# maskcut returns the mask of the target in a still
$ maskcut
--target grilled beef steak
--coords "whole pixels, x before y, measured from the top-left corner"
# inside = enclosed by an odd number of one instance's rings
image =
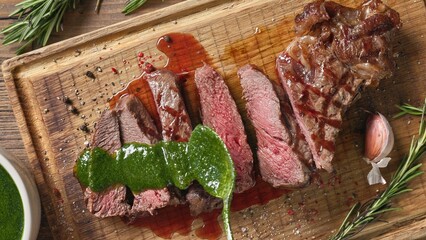
[[[355,9],[345,7],[333,2],[316,1],[307,5],[302,13],[296,16],[295,20],[297,37],[277,59],[277,69],[283,85],[288,95],[300,126],[312,151],[316,167],[331,172],[333,168],[331,163],[335,150],[335,140],[341,126],[342,116],[345,110],[351,103],[360,90],[369,85],[377,85],[381,79],[391,76],[395,66],[390,41],[394,29],[398,29],[401,25],[398,13],[384,5],[380,0],[370,0]]]
[[[126,193],[126,187],[122,185],[115,185],[117,186],[112,186],[102,192],[99,193],[91,191],[89,187],[85,189],[84,197],[88,211],[99,217],[122,216],[127,215],[131,207],[127,202]],[[120,135],[118,119],[115,111],[105,110],[102,114],[96,126],[95,132],[92,139],[91,146],[94,147],[100,147],[112,154],[116,150],[121,147]]]
[[[175,74],[167,70],[159,70],[147,75],[147,80],[155,101],[162,128],[163,141],[188,141],[192,131],[191,123],[178,87],[176,83],[177,77]],[[210,197],[207,193],[199,194],[200,191],[204,191],[201,186],[194,186],[189,188],[186,198],[189,204],[191,214],[196,215],[201,213],[199,210],[211,209],[213,205],[215,205],[214,201],[210,200],[214,197]],[[203,198],[201,202],[199,198]],[[204,206],[200,206],[200,204],[204,204]]]
[[[192,216],[196,216],[204,212],[210,212],[215,209],[221,208],[223,206],[222,201],[221,199],[213,197],[206,192],[204,191],[203,187],[199,184],[195,182],[188,188],[188,192],[186,196],[187,199],[189,204],[190,210],[190,212]]]
[[[242,192],[254,186],[253,165],[253,156],[250,148],[247,142],[247,138],[241,117],[237,109],[235,102],[230,93],[228,88],[223,79],[212,67],[205,65],[195,70],[195,80],[199,95],[201,104],[202,120],[203,124],[213,129],[219,135],[226,145],[234,162],[236,174],[235,192]]]
[[[246,105],[248,116],[254,127],[256,134],[258,148],[257,153],[259,164],[260,172],[264,180],[270,183],[275,187],[285,186],[286,187],[297,187],[305,185],[309,179],[309,171],[305,165],[301,162],[300,156],[295,150],[293,143],[293,136],[282,120],[282,117],[279,100],[274,90],[271,82],[260,72],[255,69],[250,65],[246,65],[239,70],[238,74],[241,80],[241,85],[243,89],[243,97],[246,101]]]
[[[154,215],[156,209],[165,207],[169,204],[171,199],[170,194],[167,188],[162,188],[164,189],[146,190],[134,195],[134,199],[132,208],[129,215],[133,217],[136,216],[144,216],[147,212],[152,215]]]
[[[158,70],[147,75],[147,80],[155,101],[156,107],[159,115],[162,128],[163,141],[181,141],[185,142],[189,140],[192,129],[189,117],[186,111],[184,103],[176,83],[177,77],[173,72],[166,70]]]
[[[106,218],[104,217],[119,216],[123,216],[127,215],[131,207],[127,202],[126,193],[126,187],[121,185],[115,185],[117,186],[112,186],[105,190],[99,193],[91,191],[90,188],[86,188],[84,193],[84,197],[88,211],[92,213],[97,217]]]
[[[134,95],[126,95],[121,98],[117,104],[115,108],[119,116],[119,120],[121,139],[122,143],[129,143],[136,142],[150,144],[155,144],[161,138],[154,123],[151,117],[145,108],[140,100]]]
[[[279,100],[282,116],[283,122],[286,128],[290,132],[292,139],[292,147],[294,152],[298,154],[300,158],[305,164],[310,169],[314,170],[315,168],[311,151],[307,142],[303,134],[299,125],[298,124],[289,100],[282,86],[274,82],[271,82]]]
[[[113,152],[121,147],[120,133],[119,124],[116,111],[112,110],[105,110],[101,115],[96,125],[95,131],[90,145],[93,147],[98,147],[103,149],[111,154]]]
[[[160,140],[160,136],[152,119],[140,100],[135,95],[126,95],[121,98],[117,104],[116,108],[115,108],[119,116],[119,120],[121,137],[123,143],[140,142],[138,143],[155,144]],[[170,201],[170,195],[167,188],[162,189],[148,190],[135,194],[134,193],[133,204],[129,214],[132,217],[146,214],[148,211],[151,215],[154,214],[155,209],[162,208],[168,205]]]

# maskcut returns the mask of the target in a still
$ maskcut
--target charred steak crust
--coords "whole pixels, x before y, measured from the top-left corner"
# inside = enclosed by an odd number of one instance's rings
[[[255,183],[253,173],[253,155],[247,141],[247,137],[245,132],[243,123],[235,102],[231,95],[227,85],[224,80],[213,68],[208,65],[196,69],[195,74],[195,81],[200,98],[201,105],[202,119],[203,124],[213,129],[221,138],[227,147],[234,162],[236,174],[235,192],[240,193],[254,186]]]
[[[333,168],[331,163],[334,156],[336,138],[341,126],[342,116],[345,110],[353,101],[355,96],[365,87],[370,85],[377,86],[380,80],[391,76],[395,65],[390,40],[394,30],[400,28],[401,24],[398,13],[385,5],[379,0],[370,0],[365,2],[356,9],[345,7],[333,2],[316,1],[305,6],[304,11],[295,18],[297,37],[277,59],[277,70],[282,83],[288,95],[297,120],[311,149],[316,167],[331,172]]]
[[[292,138],[292,146],[294,151],[298,154],[300,158],[306,166],[312,170],[315,170],[315,166],[313,160],[312,153],[299,125],[298,124],[289,100],[282,86],[274,82],[271,82],[279,100],[281,109],[282,116],[282,120],[285,126],[291,134]]]
[[[246,101],[247,114],[254,127],[256,135],[258,147],[257,153],[259,164],[260,172],[264,180],[270,183],[275,187],[298,187],[306,185],[309,179],[309,170],[302,162],[299,155],[293,147],[293,137],[289,129],[287,129],[282,121],[282,117],[279,100],[269,79],[259,71],[255,69],[249,64],[239,69],[238,74],[241,80],[241,84],[243,91],[243,97]]]
[[[101,192],[94,192],[88,187],[84,189],[84,197],[88,211],[101,218],[113,216],[123,216],[127,215],[131,207],[127,202],[126,187],[122,185],[115,185]],[[119,122],[115,110],[105,110],[101,115],[97,123],[91,143],[91,147],[99,147],[104,149],[111,154],[121,147]]]

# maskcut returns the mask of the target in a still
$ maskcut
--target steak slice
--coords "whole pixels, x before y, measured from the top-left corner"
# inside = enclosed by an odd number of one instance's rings
[[[195,81],[200,98],[203,124],[213,129],[221,138],[227,147],[234,162],[236,174],[235,192],[240,193],[254,186],[255,182],[253,174],[253,155],[247,141],[247,137],[245,132],[243,123],[235,102],[231,95],[229,90],[224,80],[213,68],[208,65],[196,69],[195,74]]]
[[[131,207],[127,202],[126,187],[122,185],[115,185],[99,193],[97,192],[93,192],[88,186],[85,190],[84,197],[88,211],[101,218],[113,216],[123,216],[127,215]],[[121,147],[119,125],[116,113],[114,110],[105,110],[101,115],[99,120],[97,123],[91,144],[92,147],[100,147],[112,154],[116,150]]]
[[[128,143],[135,142],[149,144],[155,144],[160,140],[160,136],[155,125],[151,117],[140,100],[134,95],[128,95],[121,97],[116,106],[116,110],[119,116],[119,121],[121,137],[123,143]],[[153,216],[155,209],[162,208],[168,205],[170,201],[170,195],[167,188],[162,189],[146,190],[139,193],[134,193],[133,202],[129,215],[133,217],[145,215],[148,211]]]
[[[289,100],[282,86],[274,82],[271,82],[279,100],[283,122],[286,128],[292,136],[292,147],[294,152],[297,153],[306,166],[313,170],[315,169],[312,154],[308,144],[303,134],[299,125],[298,124]]]
[[[127,215],[130,210],[131,206],[127,202],[126,187],[122,185],[115,185],[117,186],[112,186],[105,190],[99,193],[97,192],[93,192],[90,188],[86,188],[84,193],[84,197],[88,211],[92,213],[97,217],[103,218],[107,217],[116,216],[123,216]]]
[[[316,1],[307,5],[302,13],[295,17],[297,39],[292,41],[285,52],[281,53],[276,62],[279,76],[289,98],[299,124],[312,152],[316,167],[332,172],[333,168],[331,163],[334,156],[336,138],[340,129],[343,115],[346,109],[353,101],[356,95],[364,88],[370,85],[377,86],[380,80],[391,76],[395,66],[390,40],[395,29],[400,28],[401,24],[398,13],[385,5],[379,0],[370,0],[355,9],[345,7],[333,2]]]
[[[215,209],[217,209],[223,207],[222,200],[219,198],[214,197],[205,192],[202,186],[196,182],[195,182],[188,188],[188,192],[186,196],[186,197],[188,201],[190,210],[190,214],[193,216],[196,216],[204,212],[210,212]]]
[[[165,207],[169,205],[170,199],[170,194],[167,188],[162,188],[164,189],[146,190],[134,195],[134,200],[132,208],[130,214],[132,216],[143,215],[147,212],[152,215],[154,215],[156,209]]]
[[[180,141],[184,142],[188,141],[192,131],[191,123],[178,87],[176,83],[177,77],[173,72],[166,70],[157,70],[147,75],[147,80],[155,101],[156,107],[159,115],[162,128],[162,136],[164,141]]]
[[[96,125],[94,134],[90,145],[93,147],[98,147],[103,149],[111,154],[116,150],[120,148],[121,146],[120,133],[118,120],[116,111],[112,110],[105,110],[101,115]]]
[[[147,80],[154,98],[157,110],[159,115],[162,128],[162,136],[165,141],[183,141],[185,142],[189,140],[192,130],[189,116],[186,111],[184,102],[176,83],[177,77],[173,72],[166,70],[159,70],[147,75]],[[213,197],[205,193],[201,186],[190,186],[186,195],[186,199],[189,204],[191,212],[194,216],[199,214],[204,210],[213,208],[216,204]],[[200,195],[200,191],[203,191],[204,193]]]
[[[145,108],[140,100],[134,95],[127,95],[122,97],[121,97],[115,108],[119,116],[119,121],[121,137],[121,141],[124,143],[129,143],[136,142],[150,144],[154,144],[160,140],[160,136],[156,127],[151,117]]]
[[[257,153],[259,164],[260,172],[264,180],[270,183],[275,187],[299,187],[307,184],[309,177],[309,171],[306,166],[302,163],[299,155],[295,150],[293,144],[293,136],[283,123],[279,100],[269,79],[259,71],[255,70],[252,66],[247,65],[238,70],[238,74],[241,80],[241,84],[243,91],[243,97],[246,101],[246,105],[248,116],[254,127],[257,139],[258,148]]]

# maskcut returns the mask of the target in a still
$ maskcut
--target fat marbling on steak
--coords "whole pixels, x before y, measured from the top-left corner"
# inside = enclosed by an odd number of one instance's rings
[[[300,155],[294,145],[295,139],[293,139],[293,135],[283,121],[279,100],[269,79],[259,71],[255,69],[250,65],[246,65],[238,71],[243,91],[243,97],[246,101],[247,114],[255,130],[257,141],[257,153],[259,164],[260,172],[263,179],[271,184],[275,187],[298,187],[303,186],[309,181],[309,170],[303,163]]]
[[[227,85],[222,77],[211,67],[205,64],[204,66],[196,69],[195,74],[195,81],[200,98],[202,118],[203,124],[213,129],[221,138],[225,144],[234,163],[236,173],[235,192],[240,193],[254,186],[255,183],[253,173],[253,155],[247,141],[247,137],[245,132],[243,123],[235,102],[231,95]]]
[[[399,14],[385,5],[379,0],[370,0],[365,2],[355,9],[342,6],[334,2],[316,1],[305,6],[303,12],[295,17],[295,27],[297,36],[290,44],[285,52],[281,53],[276,62],[279,75],[282,84],[288,94],[298,122],[312,151],[316,167],[331,172],[333,168],[331,163],[334,156],[336,138],[341,126],[343,113],[352,102],[355,96],[365,87],[370,85],[377,86],[380,80],[391,76],[395,66],[391,43],[391,38],[395,29],[399,29],[401,25]]]

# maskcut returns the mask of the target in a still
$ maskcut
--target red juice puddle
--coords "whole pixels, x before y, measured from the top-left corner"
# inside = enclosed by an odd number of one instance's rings
[[[157,214],[153,216],[149,216],[141,218],[138,218],[133,221],[129,223],[129,225],[146,228],[150,229],[153,233],[162,238],[171,239],[174,233],[178,233],[181,235],[187,236],[191,231],[191,226],[194,219],[190,214],[187,206],[183,205],[175,206],[170,206],[157,210]],[[126,221],[126,219],[123,220]]]
[[[200,107],[200,103],[198,93],[195,82],[195,70],[205,64],[211,64],[212,62],[207,52],[198,40],[194,38],[191,34],[181,33],[170,33],[159,38],[157,42],[157,49],[162,52],[167,58],[167,62],[164,68],[176,73],[181,79],[180,85],[184,101],[193,126],[195,126],[201,123],[200,115],[199,111]]]
[[[168,61],[164,67],[165,68],[179,75],[186,74],[193,80],[194,74],[195,69],[204,65],[204,63],[210,63],[211,61],[206,51],[199,41],[194,38],[191,34],[181,33],[170,33],[159,38],[157,42],[157,49],[164,53],[168,57]]]
[[[217,239],[221,236],[222,232],[221,222],[219,218],[221,210],[217,209],[209,213],[203,213],[198,216],[191,216],[187,205],[179,205],[175,207],[171,206],[158,210],[156,215],[136,219],[128,225],[147,228],[159,237],[167,239],[171,239],[174,233],[177,233],[183,236],[188,236],[191,231],[193,223],[196,219],[200,219],[204,222],[201,227],[194,229],[194,231],[197,237],[210,240]],[[285,189],[277,189],[272,187],[269,183],[265,182],[259,177],[257,180],[257,184],[252,188],[240,194],[234,194],[231,207],[231,211],[234,212],[240,211],[254,205],[264,205],[271,201],[291,192],[291,190]]]
[[[220,210],[215,210],[210,213],[204,213],[197,217],[191,216],[187,205],[180,205],[176,206],[169,206],[158,210],[156,215],[136,219],[128,223],[129,225],[139,227],[148,228],[157,236],[166,239],[171,239],[174,233],[177,233],[183,236],[188,236],[192,229],[192,224],[196,219],[201,218],[203,222],[202,227],[195,229],[195,233],[199,238],[208,239],[218,239],[222,233],[221,227],[217,219],[220,214]],[[127,219],[123,218],[123,221],[127,222]]]
[[[240,211],[254,205],[264,205],[271,201],[291,192],[291,190],[287,189],[283,189],[273,188],[268,182],[263,181],[259,176],[256,181],[256,185],[252,188],[242,193],[234,194],[233,197],[231,207],[231,211],[234,212]]]
[[[217,239],[221,236],[222,232],[222,230],[218,220],[218,218],[221,212],[218,208],[210,213],[204,213],[199,217],[201,217],[203,221],[203,225],[202,227],[195,230],[195,232],[196,236],[203,239],[207,239],[212,240]]]

